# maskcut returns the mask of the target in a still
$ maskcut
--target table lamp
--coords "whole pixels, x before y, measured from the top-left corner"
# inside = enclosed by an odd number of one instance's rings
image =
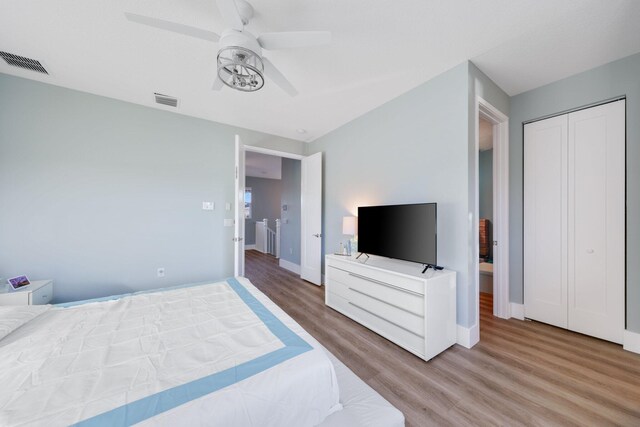
[[[342,229],[344,235],[352,236],[347,243],[347,255],[351,256],[352,252],[352,249],[356,250],[355,249],[352,244],[352,240],[356,240],[354,238],[356,234],[357,224],[357,217],[353,216],[344,216],[343,219],[343,231]]]

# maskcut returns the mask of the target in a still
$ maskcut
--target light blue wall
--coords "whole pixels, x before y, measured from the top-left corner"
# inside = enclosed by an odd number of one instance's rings
[[[479,218],[489,219],[493,224],[493,149],[488,149],[490,150],[481,151],[479,155]]]
[[[356,214],[358,206],[404,203],[438,202],[438,264],[458,272],[458,323],[468,327],[474,322],[475,298],[469,290],[468,259],[468,155],[469,137],[467,118],[469,106],[468,85],[468,62],[448,71],[309,144],[308,154],[324,151],[323,192],[323,228],[325,253],[337,251],[339,242],[346,239],[342,234],[342,216]]]
[[[282,194],[281,205],[287,205],[287,211],[281,211],[281,259],[300,265],[301,221],[301,160],[282,158]]]
[[[511,252],[510,275],[510,298],[512,302],[523,303],[523,208],[523,122],[623,95],[627,96],[627,293],[627,329],[640,333],[640,264],[637,259],[640,252],[640,79],[640,54],[636,54],[516,96],[511,98],[510,129],[510,195],[510,244]]]
[[[55,279],[55,301],[65,301],[225,277],[233,274],[233,227],[223,227],[223,218],[232,218],[234,211],[224,211],[225,202],[233,202],[234,152],[234,134],[239,133],[245,143],[299,154],[305,151],[302,143],[273,136],[0,74],[0,255],[0,277],[27,274],[33,279]],[[201,211],[202,201],[215,201],[215,211]],[[155,277],[158,266],[166,268],[166,278]]]
[[[245,245],[251,245],[255,244],[255,223],[264,219],[268,219],[268,227],[275,231],[276,226],[275,220],[280,218],[280,204],[282,192],[282,181],[278,179],[271,179],[252,177],[246,177],[245,185],[252,188],[252,218],[245,220]]]

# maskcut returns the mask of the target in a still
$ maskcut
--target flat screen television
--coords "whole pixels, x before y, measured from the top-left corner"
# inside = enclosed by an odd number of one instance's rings
[[[358,252],[405,260],[430,265],[437,265],[437,203],[425,203],[421,204],[414,204],[358,207]]]

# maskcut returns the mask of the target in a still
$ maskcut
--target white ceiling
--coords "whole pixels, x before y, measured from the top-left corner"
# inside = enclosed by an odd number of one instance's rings
[[[334,38],[330,46],[269,52],[265,53],[301,92],[293,99],[269,82],[257,93],[242,93],[225,88],[220,92],[210,91],[214,79],[217,44],[128,22],[122,13],[127,11],[221,32],[226,27],[213,0],[112,0],[108,1],[42,0],[1,0],[0,5],[0,50],[41,60],[50,71],[50,77],[11,67],[0,61],[1,72],[162,109],[171,109],[153,103],[154,91],[178,97],[181,102],[176,112],[309,142],[470,58],[510,96],[640,51],[640,1],[630,0],[404,0],[400,1],[378,0],[252,0],[257,15],[246,29],[254,33],[294,30],[331,30]]]
[[[247,151],[245,154],[245,175],[258,178],[281,179],[282,161],[282,157],[273,156],[255,152]]]
[[[491,149],[493,146],[493,125],[488,121],[480,117],[479,122],[479,151],[485,151]]]

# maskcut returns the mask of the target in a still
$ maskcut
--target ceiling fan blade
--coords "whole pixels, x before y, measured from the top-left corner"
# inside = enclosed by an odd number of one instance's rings
[[[125,12],[125,16],[129,21],[168,31],[174,32],[193,37],[210,41],[217,42],[219,41],[219,35],[213,32],[173,22],[141,15]]]
[[[296,89],[293,86],[287,79],[268,59],[263,57],[262,59],[264,66],[266,76],[282,89],[288,94],[294,98],[298,93]]]
[[[234,29],[239,31],[243,31],[244,24],[236,6],[235,0],[217,0],[217,6],[221,13],[224,20]]]
[[[327,31],[301,31],[297,32],[274,32],[261,34],[257,39],[262,48],[269,50],[293,48],[317,46],[327,44],[331,42],[331,33]]]
[[[224,84],[220,78],[218,77],[220,76],[216,76],[215,80],[212,86],[212,90],[217,91],[221,90],[223,88]]]

